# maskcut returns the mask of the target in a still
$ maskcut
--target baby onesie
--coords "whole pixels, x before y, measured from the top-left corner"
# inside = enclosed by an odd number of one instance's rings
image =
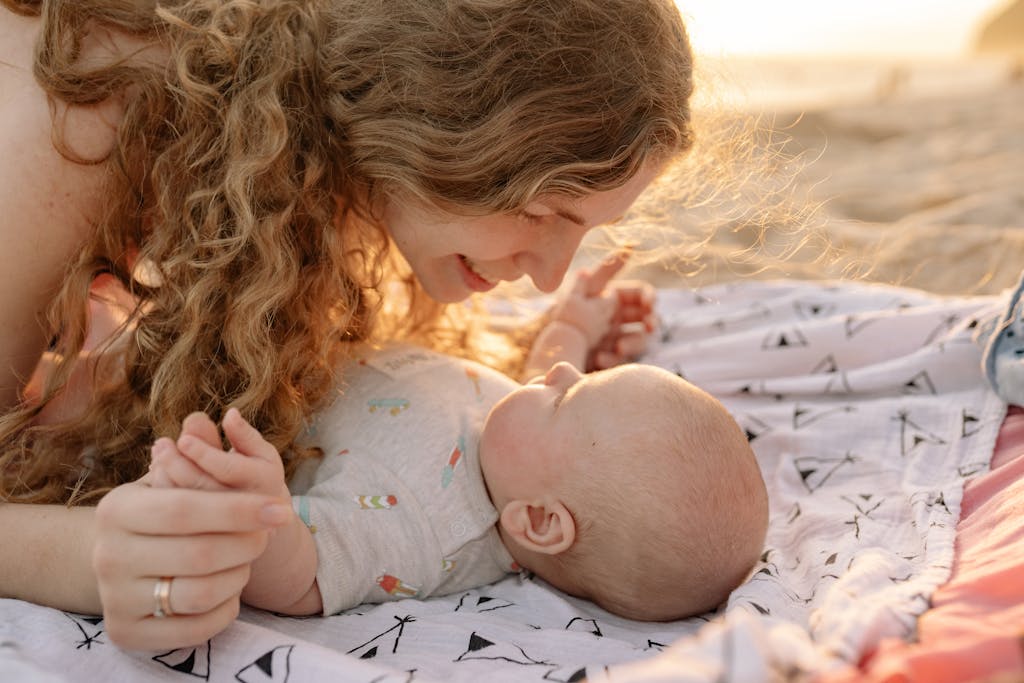
[[[493,582],[515,569],[513,560],[501,542],[495,527],[499,515],[489,498],[480,468],[477,450],[483,423],[492,405],[519,385],[504,375],[482,365],[416,347],[394,346],[372,352],[345,370],[336,400],[316,415],[302,441],[321,448],[325,457],[299,470],[292,483],[295,510],[312,531],[318,553],[317,579],[326,615],[362,604],[403,598],[442,595]]]

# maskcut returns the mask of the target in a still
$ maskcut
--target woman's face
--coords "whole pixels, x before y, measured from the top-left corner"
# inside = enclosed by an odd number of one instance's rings
[[[473,293],[489,291],[502,281],[513,281],[527,274],[539,290],[550,293],[559,286],[583,237],[590,228],[618,220],[658,174],[660,167],[649,163],[622,187],[573,199],[556,196],[542,197],[526,206],[521,213],[469,216],[448,213],[423,202],[394,198],[384,205],[384,224],[427,294],[439,302],[449,303],[463,300]]]

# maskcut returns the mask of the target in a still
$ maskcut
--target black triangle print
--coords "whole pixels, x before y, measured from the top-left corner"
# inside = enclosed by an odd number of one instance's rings
[[[847,339],[851,339],[878,320],[877,318],[860,319],[853,315],[846,317],[844,324],[845,334]]]
[[[771,332],[763,338],[761,346],[762,350],[783,350],[796,347],[808,347],[808,342],[800,330],[796,328],[785,330]]]
[[[938,338],[952,329],[960,319],[959,315],[955,314],[950,314],[949,316],[945,317],[935,329],[931,332],[921,346],[926,346],[935,342]]]
[[[813,456],[802,457],[794,459],[793,464],[808,492],[812,493],[823,487],[840,468],[857,462],[854,456],[848,452],[843,458],[821,458]]]
[[[970,463],[958,466],[957,470],[959,477],[968,478],[973,476],[988,469],[989,463],[987,462],[980,462],[978,463]]]
[[[480,613],[489,612],[513,606],[516,604],[501,598],[495,598],[490,596],[480,595],[473,590],[462,595],[454,611],[460,612]],[[475,601],[472,599],[475,595]]]
[[[585,619],[581,617],[574,617],[566,626],[566,630],[573,631],[579,631],[588,632],[598,637],[603,637],[603,634],[596,620],[594,619]]]
[[[927,394],[936,395],[937,393],[933,384],[927,371],[921,371],[912,377],[903,384],[902,393],[910,395],[922,395]]]
[[[294,645],[283,645],[270,650],[253,662],[239,671],[235,677],[240,683],[287,683],[290,675],[290,660]]]
[[[585,668],[566,667],[557,667],[546,672],[541,680],[548,681],[555,683],[578,683],[586,679],[586,672]]]
[[[552,662],[535,659],[526,654],[522,648],[512,643],[505,643],[499,644],[482,637],[473,631],[468,644],[467,650],[454,660],[455,662],[474,660],[503,661],[524,666],[532,666],[536,665],[555,666]]]
[[[836,309],[836,303],[808,300],[810,301],[795,301],[793,304],[795,310],[800,317],[805,319],[825,317],[834,313]]]
[[[415,617],[408,615],[401,617],[391,615],[398,622],[379,634],[347,651],[346,654],[352,655],[366,659],[376,657],[378,649],[378,645],[382,645],[393,638],[391,652],[396,653],[406,625],[416,621]]]
[[[169,651],[151,658],[167,668],[192,677],[204,680],[209,680],[210,672],[211,644],[208,640],[204,645],[193,648],[183,648]]]
[[[839,371],[837,375],[830,378],[823,392],[827,394],[850,394],[855,392],[850,384],[846,371]]]
[[[854,412],[856,409],[853,405],[848,405],[820,410],[807,407],[802,407],[798,404],[794,408],[792,425],[794,430],[799,430],[828,417]]]
[[[478,636],[475,632],[471,635],[467,650],[470,652],[476,652],[485,648],[493,646],[493,642]]]
[[[766,433],[772,431],[771,427],[763,421],[751,414],[741,414],[736,416],[738,422],[745,434],[749,443]]]
[[[837,372],[839,370],[837,362],[833,354],[829,354],[815,365],[811,370],[811,374],[828,374]]]
[[[963,439],[974,435],[981,431],[980,426],[980,419],[972,414],[968,413],[966,409],[962,409],[962,420],[961,435]]]
[[[900,422],[901,440],[901,453],[904,457],[913,451],[923,444],[944,445],[947,443],[944,439],[922,428],[911,420],[907,412],[900,412],[898,416],[894,418]]]

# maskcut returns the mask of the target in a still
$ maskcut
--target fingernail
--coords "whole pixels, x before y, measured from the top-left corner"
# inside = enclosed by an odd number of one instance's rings
[[[259,518],[262,523],[270,525],[279,525],[288,521],[293,514],[292,508],[289,504],[273,503],[264,506],[260,511]]]

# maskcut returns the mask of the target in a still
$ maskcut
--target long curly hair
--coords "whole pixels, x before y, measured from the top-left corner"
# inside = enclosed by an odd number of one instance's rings
[[[410,196],[476,214],[517,211],[543,193],[578,196],[622,186],[648,160],[669,160],[690,147],[691,54],[684,26],[671,0],[569,0],[543,3],[513,0],[183,0],[0,0],[9,10],[41,18],[41,35],[35,55],[35,76],[52,100],[83,107],[117,98],[124,102],[116,146],[105,159],[82,159],[62,142],[58,118],[54,119],[55,143],[68,158],[107,167],[106,205],[48,314],[58,362],[38,403],[23,403],[0,418],[0,500],[84,504],[147,471],[149,446],[158,435],[175,435],[185,414],[202,409],[215,419],[234,405],[294,464],[310,454],[294,445],[310,413],[340,379],[335,372],[355,342],[408,338],[448,351],[473,355],[472,334],[463,307],[446,308],[428,299],[390,245],[379,209],[388,196]],[[140,302],[122,333],[128,342],[110,347],[96,399],[84,415],[55,425],[34,424],[38,411],[66,385],[84,346],[89,283],[101,273],[112,273]],[[108,59],[83,58],[83,46],[94,31],[110,32],[125,49]]]

